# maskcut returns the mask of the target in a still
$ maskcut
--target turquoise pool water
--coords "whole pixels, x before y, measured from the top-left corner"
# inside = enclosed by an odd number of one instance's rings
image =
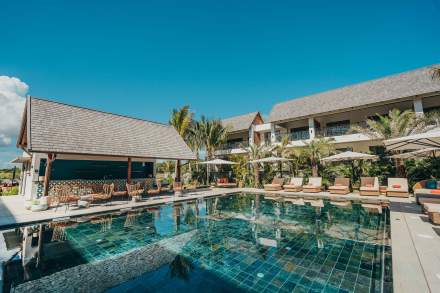
[[[307,204],[303,206],[282,200],[266,198],[262,195],[237,195],[228,196],[161,206],[145,210],[99,216],[58,223],[50,223],[26,228],[24,235],[31,233],[30,246],[41,250],[41,257],[36,253],[18,255],[6,265],[5,287],[24,292],[31,288],[43,290],[48,286],[56,291],[64,291],[66,286],[96,292],[175,292],[179,291],[200,292],[392,292],[391,267],[391,253],[388,244],[389,236],[388,213],[386,209],[380,214],[370,213],[355,202],[347,207],[337,207],[324,200],[324,207],[316,208]]]

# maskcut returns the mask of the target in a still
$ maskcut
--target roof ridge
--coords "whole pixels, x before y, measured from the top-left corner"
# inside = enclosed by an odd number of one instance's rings
[[[258,113],[262,114],[258,111],[252,111],[254,112],[250,112],[243,114],[237,115],[224,118],[220,119],[223,120],[225,120],[239,117],[246,116],[252,114],[257,115]]]
[[[173,127],[170,125],[165,123],[144,119],[130,116],[126,115],[118,114],[106,111],[100,110],[95,109],[83,106],[74,105],[45,98],[37,97],[29,95],[29,97],[32,101],[32,99],[39,100],[51,103],[67,106],[90,111],[106,114],[121,117],[150,123],[155,124],[162,126]]]
[[[291,98],[288,100],[276,103],[272,106],[272,111],[275,106],[280,105],[291,102],[295,100],[300,100],[309,98],[322,94],[340,90],[357,86],[381,80],[388,78],[396,77],[400,75],[406,74],[418,71],[426,70],[432,68],[436,66],[440,66],[440,63],[437,63],[425,66],[414,69],[412,69],[401,72],[383,76],[364,81],[357,82],[352,84],[345,85],[340,87],[333,88],[326,90],[309,94],[308,95]]]

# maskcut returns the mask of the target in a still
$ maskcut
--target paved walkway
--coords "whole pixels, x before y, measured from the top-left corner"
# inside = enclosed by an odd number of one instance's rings
[[[393,268],[393,276],[394,292],[440,292],[440,226],[431,225],[426,215],[421,213],[421,208],[412,199],[402,198],[389,198],[384,196],[374,197],[366,197],[355,194],[350,194],[342,196],[335,196],[325,192],[316,194],[281,192],[266,192],[273,195],[281,194],[292,196],[313,196],[325,198],[337,197],[346,199],[373,202],[386,202],[390,204],[390,215]],[[27,224],[61,218],[122,210],[136,208],[152,206],[174,202],[196,199],[240,192],[251,193],[264,193],[261,189],[247,188],[219,189],[206,190],[189,193],[182,197],[177,197],[170,195],[166,195],[135,203],[123,201],[114,202],[110,205],[99,205],[84,209],[73,209],[66,211],[61,207],[55,213],[54,209],[42,212],[32,212],[24,209],[23,198],[18,196],[0,197],[0,230],[19,224]]]

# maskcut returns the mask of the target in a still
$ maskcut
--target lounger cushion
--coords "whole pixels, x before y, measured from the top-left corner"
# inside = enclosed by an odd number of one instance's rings
[[[360,191],[379,191],[379,188],[371,187],[360,187]]]
[[[345,190],[349,188],[346,186],[330,186],[329,189],[332,190]]]
[[[294,185],[286,184],[288,185],[284,185],[284,188],[300,188],[303,186],[298,185]]]
[[[406,193],[409,191],[407,190],[406,190],[403,188],[402,187],[398,188],[389,187],[388,189],[387,187],[387,191],[390,192],[399,192]]]
[[[440,211],[440,204],[436,203],[425,203],[424,206],[427,212],[434,212],[439,213]]]
[[[278,187],[281,188],[281,185],[279,184],[265,184],[264,187],[270,187],[274,188]]]
[[[436,189],[437,187],[437,181],[433,180],[428,180],[426,183],[426,188],[429,189]]]

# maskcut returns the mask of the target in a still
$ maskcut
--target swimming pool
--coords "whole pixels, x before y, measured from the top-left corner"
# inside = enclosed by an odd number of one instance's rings
[[[343,207],[336,206],[325,200],[323,207],[313,207],[308,204],[300,205],[278,198],[270,198],[253,194],[236,194],[214,198],[171,204],[134,211],[130,211],[54,222],[20,228],[8,233],[18,235],[23,243],[23,249],[4,266],[4,289],[16,292],[40,291],[70,292],[174,292],[178,291],[199,292],[392,292],[391,267],[391,251],[389,245],[389,212],[385,208],[381,214],[368,212],[359,203],[352,203]]]

